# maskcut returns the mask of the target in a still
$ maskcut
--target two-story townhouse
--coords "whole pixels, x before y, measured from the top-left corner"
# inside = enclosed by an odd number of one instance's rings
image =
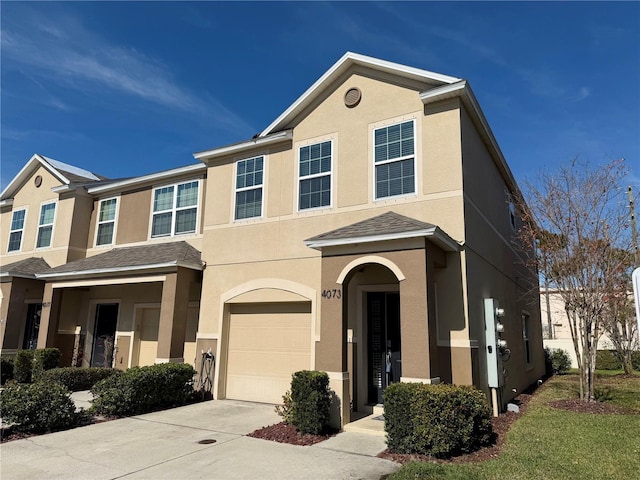
[[[77,215],[73,229],[81,239],[77,254],[47,261],[30,257],[21,262],[5,265],[12,256],[13,227],[2,250],[3,278],[13,279],[12,302],[22,307],[13,312],[3,300],[2,323],[14,334],[3,336],[2,351],[9,354],[16,349],[55,346],[62,351],[61,365],[128,367],[166,361],[195,363],[195,344],[203,264],[200,252],[203,204],[206,187],[206,168],[202,163],[143,176],[120,180],[104,180],[75,186],[75,190],[84,200],[82,213]],[[15,181],[4,191],[17,207],[3,214],[3,226],[22,209],[16,202],[22,197],[35,198],[33,188],[41,188],[31,181],[37,177],[39,172],[27,169],[23,183]],[[29,281],[38,286],[22,288],[22,295],[15,295],[16,278],[23,280],[23,269],[41,267],[30,273]],[[70,224],[59,217],[50,220],[57,235],[70,229]],[[32,334],[31,304],[38,305],[36,328]],[[46,184],[44,189],[51,194],[60,187]],[[22,332],[31,339],[28,344],[19,339]],[[35,232],[25,224],[25,232]]]
[[[0,344],[3,354],[13,354],[19,349],[36,347],[45,281],[36,278],[36,274],[77,259],[86,256],[88,224],[93,202],[86,192],[86,185],[100,184],[104,178],[91,172],[35,153],[31,158],[0,194],[0,247],[1,251],[0,278]]]
[[[332,412],[335,424],[349,423],[352,410],[361,416],[381,401],[383,388],[394,381],[443,382],[474,385],[485,390],[497,409],[544,374],[536,277],[524,267],[514,241],[521,218],[512,200],[519,189],[467,81],[348,52],[262,132],[250,140],[194,154],[199,164],[126,180],[98,183],[84,187],[91,204],[85,240],[86,255],[33,275],[42,282],[43,308],[38,346],[60,345],[68,357],[83,351],[81,365],[114,364],[119,368],[165,361],[187,361],[210,349],[215,353],[214,397],[279,403],[295,370],[314,369],[328,371],[338,407]],[[490,390],[490,348],[485,339],[486,300],[496,300],[504,311],[505,369],[495,372],[501,383]],[[104,354],[116,345],[114,359]]]
[[[279,403],[294,370],[307,369],[327,370],[339,402],[341,423],[349,423],[350,411],[365,412],[381,400],[381,391],[391,381],[446,382],[474,385],[489,391],[485,335],[485,299],[494,298],[506,312],[504,337],[509,345],[500,389],[494,393],[494,403],[503,403],[544,375],[536,278],[523,267],[514,240],[520,219],[512,199],[520,191],[467,81],[348,52],[265,130],[247,142],[200,152],[194,156],[208,165],[211,195],[205,206],[203,238],[204,277],[197,350],[210,348],[218,353],[214,386],[216,397]]]

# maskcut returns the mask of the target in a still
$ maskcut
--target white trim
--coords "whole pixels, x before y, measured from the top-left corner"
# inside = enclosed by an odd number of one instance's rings
[[[370,68],[395,75],[436,85],[449,84],[460,81],[460,78],[452,77],[391,62],[351,52],[347,52],[292,104],[259,135],[262,138],[282,128],[309,105],[319,94],[352,66],[356,65]]]
[[[94,242],[93,241],[94,248],[102,248],[112,246],[116,243],[115,241],[117,230],[117,222],[119,213],[120,203],[120,195],[116,195],[116,196],[100,199],[98,203],[98,207],[96,217],[95,227]],[[114,223],[112,235],[111,242],[103,244],[98,245],[97,242],[99,231],[100,224],[104,224],[112,222]],[[103,202],[109,201],[114,199],[116,202],[115,208],[114,219],[109,221],[105,221],[101,222],[100,219],[101,209]]]
[[[462,245],[451,238],[438,227],[435,226],[427,229],[418,230],[388,234],[346,238],[342,239],[316,240],[308,240],[304,242],[309,248],[320,249],[326,247],[357,244],[363,243],[389,241],[394,240],[411,238],[426,237],[431,241],[435,243],[446,251],[456,252],[461,250]]]
[[[201,178],[197,178],[159,185],[152,188],[151,194],[150,217],[148,233],[148,239],[151,240],[165,238],[174,238],[189,235],[196,235],[199,233],[200,221],[200,217],[202,210]],[[190,205],[186,207],[177,207],[178,195],[178,187],[182,185],[190,184],[197,183],[197,201],[195,205]],[[189,210],[195,208],[196,210],[196,220],[193,231],[176,233],[177,212],[182,211]],[[172,203],[172,208],[154,212],[155,192],[164,188],[173,188]],[[171,232],[167,234],[153,236],[153,220],[155,215],[167,214],[165,213],[171,213]]]
[[[8,185],[5,188],[0,195],[3,200],[11,194],[18,188],[19,184],[26,182],[28,178],[36,169],[39,163],[41,165],[55,177],[64,184],[68,184],[71,182],[49,163],[44,159],[47,157],[43,157],[38,154],[34,154]]]
[[[197,332],[196,335],[196,341],[201,339],[204,340],[219,340],[221,336],[217,333],[203,333]]]
[[[138,187],[147,184],[152,184],[167,179],[175,179],[175,177],[195,172],[206,172],[207,166],[200,163],[174,169],[142,176],[118,181],[113,181],[106,184],[91,187],[87,188],[88,193],[93,194],[97,194],[110,192],[118,190],[123,190],[127,187]]]
[[[212,160],[226,155],[237,154],[258,146],[262,147],[273,144],[292,139],[293,137],[293,130],[285,130],[287,131],[278,132],[267,137],[263,136],[257,137],[251,140],[210,150],[199,152],[193,154],[194,158],[203,161]]]
[[[55,222],[57,217],[58,211],[58,200],[47,200],[40,204],[39,214],[37,220],[37,224],[34,248],[36,251],[50,248],[54,245]],[[51,234],[50,241],[49,245],[39,247],[38,244],[40,228],[51,226]],[[44,224],[40,224],[40,220],[42,213],[43,207],[47,206],[53,204],[54,206],[54,212],[53,219],[50,223]]]
[[[438,377],[428,378],[406,377],[401,376],[400,382],[405,383],[412,383],[433,384],[440,384],[441,379]]]
[[[9,235],[7,245],[7,254],[12,254],[21,252],[24,240],[24,235],[26,227],[27,218],[28,212],[28,206],[23,206],[12,210],[12,213],[9,228]],[[16,212],[23,211],[24,209],[24,215],[22,229],[18,230],[13,230],[11,229],[13,222],[13,216]],[[16,250],[9,250],[11,234],[16,232],[21,230],[22,234],[21,235],[19,248]]]
[[[52,273],[36,274],[36,278],[41,279],[51,279],[69,277],[88,276],[117,273],[125,273],[137,271],[151,270],[172,267],[181,267],[201,271],[205,269],[202,265],[198,266],[184,263],[179,261],[166,262],[166,263],[132,266],[107,268],[86,270],[66,272],[56,273]]]
[[[62,288],[85,287],[108,285],[117,285],[130,284],[147,283],[162,282],[166,280],[166,275],[157,275],[153,276],[132,278],[113,278],[113,277],[101,279],[93,279],[84,281],[80,280],[53,283],[51,288]]]
[[[296,197],[297,213],[303,213],[326,209],[330,209],[333,207],[334,191],[334,163],[334,154],[335,150],[333,137],[328,139],[308,142],[296,146],[296,169],[297,167]],[[329,141],[331,150],[330,157],[330,170],[327,172],[323,172],[316,174],[310,174],[303,177],[300,174],[300,152],[302,148],[310,148],[315,145],[321,145]],[[300,187],[302,180],[310,180],[316,178],[320,178],[328,176],[330,180],[330,200],[328,205],[324,205],[302,209],[300,206]]]
[[[417,196],[418,190],[418,165],[417,158],[418,154],[417,127],[415,117],[409,119],[401,120],[382,125],[378,127],[373,127],[371,131],[372,171],[372,193],[374,202],[378,202],[410,196]],[[376,149],[375,138],[377,130],[387,129],[394,126],[398,126],[410,122],[413,124],[413,155],[398,156],[397,158],[387,159],[377,163],[376,160]],[[376,170],[378,166],[382,166],[403,161],[413,159],[414,180],[413,191],[411,192],[394,195],[389,195],[381,197],[377,197],[377,191]]]
[[[349,373],[348,371],[342,372],[334,372],[326,371],[324,372],[328,374],[329,380],[338,381],[344,381],[349,380]]]
[[[6,199],[0,200],[0,207],[14,206],[13,205],[14,201],[11,197],[10,199]]]
[[[393,262],[387,258],[373,255],[360,257],[352,261],[343,268],[336,281],[337,284],[342,285],[348,274],[355,268],[364,264],[378,264],[386,267],[397,277],[398,282],[402,281],[406,278],[399,267]]]
[[[256,155],[238,159],[234,161],[234,170],[233,181],[234,185],[233,192],[233,199],[232,203],[233,207],[232,212],[232,222],[243,222],[263,218],[264,214],[266,199],[265,191],[267,170],[268,156],[267,152]],[[243,187],[239,189],[237,187],[238,167],[239,163],[257,159],[262,157],[262,183],[259,185],[253,185],[249,187]],[[260,214],[255,216],[236,218],[237,198],[238,192],[242,192],[261,189],[260,210]]]
[[[118,305],[118,309],[115,332],[117,332],[120,325],[122,310],[122,301],[121,297],[116,299],[90,299],[89,302],[88,317],[86,323],[86,331],[83,358],[82,362],[83,366],[91,366],[93,353],[95,330],[96,325],[95,324],[97,312],[97,306],[101,304],[107,305],[116,304]],[[115,358],[116,334],[114,334],[114,349],[112,361],[112,368]]]
[[[57,169],[65,171],[85,178],[91,181],[99,181],[100,179],[91,172],[87,170],[68,164],[55,160],[51,158],[40,155],[44,160],[48,162],[51,166]]]
[[[447,340],[442,340],[438,339],[437,344],[438,346],[454,348],[463,348],[478,349],[478,340],[453,339]]]

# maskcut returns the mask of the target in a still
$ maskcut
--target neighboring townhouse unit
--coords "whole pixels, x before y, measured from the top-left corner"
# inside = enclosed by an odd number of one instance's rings
[[[308,369],[327,371],[340,406],[333,412],[335,423],[349,423],[351,412],[368,413],[391,381],[477,385],[501,406],[545,374],[537,278],[525,268],[514,241],[521,220],[512,198],[520,192],[467,81],[348,52],[264,131],[244,142],[196,153],[199,164],[137,178],[84,185],[82,193],[89,201],[83,255],[53,263],[32,275],[41,284],[43,308],[38,345],[60,345],[71,362],[82,345],[82,365],[114,363],[118,368],[164,361],[191,361],[209,348],[215,354],[214,397],[280,403],[294,371]],[[488,299],[503,308],[504,369],[492,363],[497,345],[486,345],[485,310]],[[8,260],[9,229],[3,228],[2,264]],[[2,224],[8,226],[15,209],[6,203]],[[114,358],[104,358],[111,342],[116,345]],[[18,181],[28,196],[32,180]]]

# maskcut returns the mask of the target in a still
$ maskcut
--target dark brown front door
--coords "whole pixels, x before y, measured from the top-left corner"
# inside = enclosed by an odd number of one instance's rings
[[[399,382],[401,375],[401,349],[400,326],[400,300],[398,292],[368,292],[367,297],[368,339],[368,360],[369,392],[368,397],[369,403],[382,403],[382,392],[390,383]]]
[[[98,304],[96,310],[95,328],[93,345],[91,363],[91,367],[112,367],[118,312],[118,304]]]

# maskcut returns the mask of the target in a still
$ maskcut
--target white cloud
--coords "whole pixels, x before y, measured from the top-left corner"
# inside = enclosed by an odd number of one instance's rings
[[[78,18],[63,14],[56,18],[41,19],[38,13],[25,9],[20,16],[21,20],[12,19],[14,24],[6,22],[0,35],[3,52],[3,68],[10,68],[12,64],[32,77],[38,77],[43,84],[53,83],[77,90],[105,94],[105,89],[113,93],[129,95],[160,106],[205,118],[227,128],[240,131],[244,134],[256,130],[224,106],[221,102],[207,94],[193,93],[177,81],[167,65],[132,48],[111,43],[97,36],[82,25]],[[47,102],[58,109],[66,104],[61,100],[48,98]]]

